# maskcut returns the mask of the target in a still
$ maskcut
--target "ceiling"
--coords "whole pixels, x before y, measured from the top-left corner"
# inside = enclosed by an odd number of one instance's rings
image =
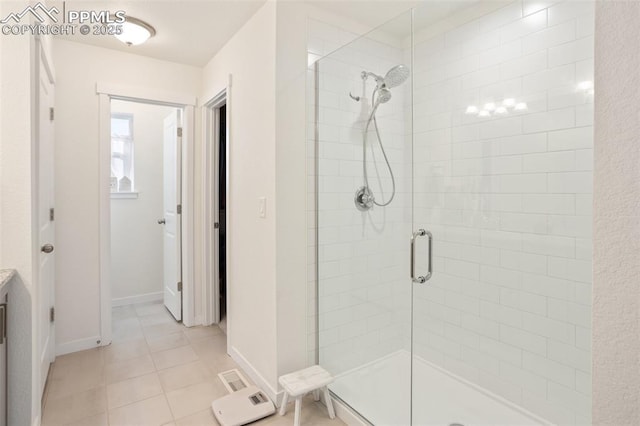
[[[156,29],[157,35],[141,45],[128,47],[113,36],[89,35],[56,36],[61,38],[164,60],[197,66],[204,66],[263,4],[265,0],[156,0],[152,1],[138,0],[114,0],[102,1],[80,0],[66,0],[66,10],[108,10],[112,12],[123,10],[127,15],[146,21]],[[55,0],[48,3],[62,10],[63,0]]]
[[[127,46],[112,36],[100,35],[84,35],[56,36],[61,38],[159,59],[202,67],[210,60],[263,4],[265,0],[68,0],[54,0],[47,3],[63,11],[63,4],[67,11],[73,10],[96,11],[108,10],[112,13],[119,10],[125,11],[126,15],[146,21],[156,29],[156,35],[143,44],[136,46]],[[280,0],[305,2],[331,13],[359,23],[368,28],[376,28],[413,7],[420,6],[414,16],[414,28],[424,28],[477,0]],[[410,29],[405,18],[391,22],[384,26],[384,32],[397,38],[407,37]]]

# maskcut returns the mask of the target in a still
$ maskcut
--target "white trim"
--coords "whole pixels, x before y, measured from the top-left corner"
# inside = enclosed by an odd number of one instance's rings
[[[171,106],[183,109],[182,166],[182,216],[182,259],[183,263],[182,274],[183,289],[182,298],[182,319],[185,326],[195,326],[194,303],[195,294],[194,281],[194,196],[193,192],[195,143],[195,115],[194,106],[197,99],[192,96],[148,89],[101,83],[97,83],[96,88],[99,98],[99,136],[100,146],[99,150],[100,238],[100,302],[101,334],[102,338],[98,338],[103,346],[110,344],[112,339],[111,318],[112,304],[110,278],[110,212],[111,194],[109,182],[110,172],[110,127],[111,111],[110,104],[112,98],[128,101]]]
[[[139,197],[139,193],[137,192],[111,192],[110,194],[110,198],[113,199],[138,199]]]
[[[111,241],[110,232],[111,224],[110,175],[111,139],[110,130],[111,114],[110,97],[106,94],[99,94],[99,101],[99,207],[99,220],[100,236],[99,247],[100,269],[100,329],[102,345],[107,345],[111,343],[112,338],[111,315],[111,287],[110,283],[111,249]]]
[[[155,103],[185,106],[195,106],[197,103],[197,97],[163,90],[116,84],[105,82],[97,82],[96,87],[96,93],[109,95],[112,98],[116,98],[130,100],[136,99],[146,103]]]
[[[100,336],[94,336],[86,338],[72,341],[61,344],[56,346],[56,356],[59,356],[71,353],[89,349],[95,348],[99,346],[104,346]]]
[[[264,391],[275,404],[279,408],[283,395],[283,391],[278,392],[267,381],[246,359],[235,347],[229,347],[228,352],[231,357],[251,379],[256,385]]]
[[[195,320],[195,281],[194,277],[195,249],[194,227],[195,219],[194,197],[195,153],[195,114],[194,107],[186,105],[184,109],[182,124],[183,129],[182,146],[182,156],[181,198],[182,212],[181,216],[182,260],[182,281],[183,285],[182,298],[182,320],[184,325],[188,327],[196,325]]]
[[[202,217],[203,241],[203,259],[210,259],[202,263],[203,293],[202,303],[203,325],[217,324],[220,320],[219,305],[215,300],[219,300],[219,266],[217,250],[219,246],[219,233],[213,226],[214,222],[220,222],[218,215],[218,187],[217,182],[219,143],[219,127],[220,121],[219,110],[227,101],[227,89],[226,87],[206,103],[203,108],[203,125],[202,186],[202,198],[204,202],[204,211]],[[226,141],[227,165],[229,149],[228,136]],[[228,187],[228,174],[226,182]],[[227,133],[229,127],[227,122]]]
[[[112,307],[116,307],[120,306],[131,305],[141,303],[145,303],[161,301],[163,300],[164,292],[154,292],[140,295],[124,297],[120,298],[116,298],[112,300]]]
[[[332,397],[332,401],[335,411],[336,416],[345,423],[349,426],[368,426],[371,425],[367,422],[352,409],[348,406],[344,404],[341,400]]]

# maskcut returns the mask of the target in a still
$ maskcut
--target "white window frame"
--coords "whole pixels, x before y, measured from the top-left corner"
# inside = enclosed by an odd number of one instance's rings
[[[111,113],[111,119],[127,120],[129,127],[129,136],[117,135],[111,134],[111,161],[113,161],[114,154],[113,153],[113,146],[114,140],[121,140],[125,145],[129,144],[129,155],[123,158],[123,174],[131,180],[131,189],[128,191],[121,191],[119,188],[111,193],[114,194],[133,194],[136,192],[135,187],[135,155],[134,132],[134,115],[130,113]]]

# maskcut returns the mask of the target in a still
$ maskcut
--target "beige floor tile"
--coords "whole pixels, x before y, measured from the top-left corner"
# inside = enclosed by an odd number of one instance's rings
[[[148,315],[163,313],[167,312],[166,308],[162,302],[153,302],[149,303],[138,304],[134,305],[136,313],[140,317]]]
[[[212,376],[210,370],[200,361],[197,361],[190,363],[173,367],[158,372],[164,392],[168,392],[205,381],[210,380],[218,380],[217,376]]]
[[[219,380],[210,380],[205,382],[193,385],[170,392],[166,393],[166,395],[175,418],[183,418],[209,408],[212,401],[223,396],[229,394]]]
[[[147,342],[151,352],[157,352],[175,348],[178,347],[188,345],[189,341],[182,332],[177,332],[170,334],[152,337],[147,338]]]
[[[53,367],[54,369],[52,373],[55,377],[61,377],[65,375],[70,371],[75,371],[79,369],[90,369],[97,368],[103,365],[104,361],[104,356],[102,348],[93,349],[77,352],[56,357]]]
[[[184,328],[180,323],[175,322],[173,323],[166,323],[158,324],[142,327],[144,334],[146,338],[150,338],[159,336],[163,336],[174,333],[178,332],[182,332]]]
[[[47,385],[47,400],[58,399],[73,394],[100,387],[105,385],[105,377],[104,368],[101,363],[94,366],[84,364],[80,365],[75,369],[67,368],[59,368],[57,374],[50,374]],[[58,366],[54,366],[54,372]]]
[[[156,313],[143,316],[139,317],[140,324],[144,327],[147,326],[161,324],[169,323],[173,323],[177,322],[169,312],[165,310],[165,312]]]
[[[176,426],[176,423],[174,422],[168,422],[170,423],[166,423],[161,426]]]
[[[134,305],[126,305],[124,306],[114,307],[112,310],[112,320],[118,320],[138,317]]]
[[[204,353],[198,356],[200,359],[209,370],[213,374],[217,374],[221,372],[233,369],[239,368],[239,366],[229,355],[225,354],[221,354],[214,352],[207,352],[209,353]]]
[[[184,333],[190,341],[193,341],[214,336],[223,334],[219,327],[215,326],[209,326],[205,327],[201,326],[195,327],[188,327],[184,329]]]
[[[184,364],[198,360],[198,356],[189,345],[163,351],[152,353],[152,356],[157,370],[161,370],[175,366]]]
[[[191,345],[195,352],[199,355],[207,355],[210,353],[216,353],[222,355],[227,354],[226,345],[226,336],[222,334],[211,336],[208,338],[194,340]]]
[[[88,417],[83,419],[76,422],[71,423],[65,426],[108,426],[108,416],[106,412],[100,414]]]
[[[109,410],[109,424],[112,426],[160,426],[173,420],[172,414],[164,395],[159,395],[154,397],[115,409]]]
[[[48,399],[43,414],[43,423],[49,426],[58,425],[62,425],[78,421],[94,415],[102,413],[106,411],[106,392],[104,387],[101,387],[59,398],[53,399]]]
[[[300,421],[302,425],[311,426],[339,426],[346,425],[340,419],[336,418],[332,420],[329,417],[326,407],[319,402],[315,402],[310,394],[303,398],[303,403],[301,409],[301,416]],[[271,416],[254,423],[254,425],[267,426],[292,426],[294,418],[294,405],[293,402],[288,405],[288,409],[285,416],[280,416],[277,412]]]
[[[137,317],[118,320],[114,320],[112,323],[112,341],[115,342],[140,339],[145,337],[141,326]]]
[[[155,366],[150,355],[146,355],[144,356],[127,360],[120,361],[109,364],[105,367],[106,381],[109,384],[144,375],[155,371]]]
[[[109,409],[119,407],[143,400],[164,393],[158,376],[155,372],[150,374],[134,378],[111,384],[107,386],[107,400]]]
[[[176,420],[176,426],[219,426],[219,424],[216,420],[210,407],[207,409],[181,419]]]
[[[132,340],[120,342],[115,342],[108,346],[104,347],[104,355],[105,363],[107,364],[139,357],[143,356],[149,353],[149,349],[145,339],[135,339],[137,340]]]

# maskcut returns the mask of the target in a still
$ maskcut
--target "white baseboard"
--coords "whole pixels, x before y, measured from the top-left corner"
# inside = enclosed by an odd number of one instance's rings
[[[232,358],[243,370],[259,388],[261,388],[274,403],[278,408],[282,399],[282,392],[279,392],[272,387],[268,382],[246,359],[235,347],[229,347],[229,354]]]
[[[336,416],[346,424],[349,426],[368,426],[371,425],[364,420],[354,411],[349,407],[336,398],[332,398],[333,405],[335,410]]]
[[[80,351],[95,348],[101,345],[97,342],[101,340],[100,336],[94,336],[89,338],[81,339],[56,345],[56,356],[58,356]]]
[[[164,292],[153,292],[155,293],[150,293],[139,295],[120,298],[112,299],[112,307],[116,307],[121,306],[143,303],[162,301],[164,296]]]

